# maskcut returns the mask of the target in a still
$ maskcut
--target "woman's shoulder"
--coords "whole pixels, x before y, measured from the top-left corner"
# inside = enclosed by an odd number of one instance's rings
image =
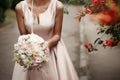
[[[64,6],[62,2],[57,0],[57,9],[59,10],[64,9]]]
[[[22,7],[21,2],[20,2],[16,4],[15,9],[17,11],[22,11]]]
[[[23,15],[22,4],[23,1],[22,1],[18,3],[17,3],[15,7],[15,10],[18,14]]]

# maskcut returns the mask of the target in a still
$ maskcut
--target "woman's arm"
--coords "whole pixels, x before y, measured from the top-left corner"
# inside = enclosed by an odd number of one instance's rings
[[[22,10],[22,7],[20,3],[18,3],[15,8],[16,12],[16,16],[17,20],[18,28],[21,35],[26,34],[27,34],[27,30],[25,28],[24,22],[24,18]]]
[[[61,38],[62,24],[63,18],[64,8],[63,4],[59,1],[57,1],[56,15],[55,20],[54,34],[54,36],[46,42],[48,42],[48,47],[51,47],[56,45],[60,39]]]

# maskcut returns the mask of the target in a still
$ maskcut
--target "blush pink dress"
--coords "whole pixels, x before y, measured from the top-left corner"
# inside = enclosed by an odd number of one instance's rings
[[[24,71],[24,68],[17,63],[15,63],[15,65],[13,73],[12,80],[78,80],[78,77],[72,63],[72,61],[71,61],[66,48],[62,39],[62,37],[59,42],[58,41],[57,45],[51,48],[50,49],[50,59],[48,63],[43,67],[41,71],[34,70],[30,71]],[[24,1],[19,2],[21,3],[24,16],[24,21],[26,29],[30,32],[31,32],[31,29],[32,23],[30,18],[32,18],[34,19],[33,24],[34,24],[33,29],[35,34],[37,34],[42,37],[46,40],[50,39],[53,35],[53,31],[55,22],[56,8],[56,4],[57,0],[50,0],[50,3],[48,9],[44,12],[39,14],[39,18],[33,14],[31,12],[29,8],[28,7],[27,1],[24,0]]]

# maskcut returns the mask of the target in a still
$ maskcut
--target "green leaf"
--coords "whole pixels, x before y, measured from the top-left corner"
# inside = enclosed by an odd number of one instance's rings
[[[95,45],[99,39],[100,41],[100,38],[97,38],[94,42]]]
[[[84,0],[84,3],[88,5],[89,4],[91,4],[92,0]]]
[[[104,41],[100,39],[98,42],[98,44],[103,44]]]
[[[98,49],[94,48],[94,51],[98,51]]]
[[[105,31],[106,30],[102,29],[96,34],[104,33]]]
[[[69,13],[69,12],[65,7],[64,13],[68,15]]]

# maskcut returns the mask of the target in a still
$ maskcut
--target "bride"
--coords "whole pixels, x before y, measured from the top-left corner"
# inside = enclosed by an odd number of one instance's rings
[[[19,31],[21,35],[26,34],[30,34],[31,32],[31,26],[34,25],[33,28],[34,33],[42,37],[48,44],[48,46],[50,50],[50,59],[48,63],[43,68],[42,66],[42,71],[30,70],[32,71],[26,71],[22,70],[25,69],[17,63],[15,63],[15,65],[13,73],[12,80],[78,80],[78,77],[71,61],[64,43],[61,37],[62,25],[64,8],[63,4],[60,1],[56,0],[26,0],[19,2],[16,6],[16,14],[18,26]],[[33,2],[33,6],[32,4]],[[32,18],[32,22],[31,20]]]

